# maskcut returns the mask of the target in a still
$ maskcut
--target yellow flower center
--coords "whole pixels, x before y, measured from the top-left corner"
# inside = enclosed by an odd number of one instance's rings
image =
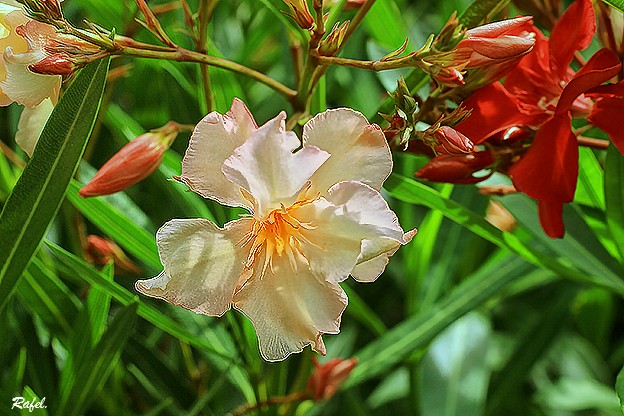
[[[312,230],[316,228],[312,223],[299,220],[295,215],[298,208],[318,200],[320,194],[310,198],[307,194],[311,186],[308,181],[299,194],[296,201],[287,207],[280,203],[280,208],[272,210],[263,220],[255,218],[251,229],[239,243],[241,247],[251,246],[245,265],[245,270],[249,271],[253,270],[255,264],[262,251],[266,254],[261,274],[261,278],[269,266],[273,271],[273,255],[279,256],[286,255],[293,271],[297,270],[296,254],[306,258],[301,248],[301,242],[312,244],[303,234],[302,230]],[[256,201],[252,196],[243,192],[246,199],[256,207]]]

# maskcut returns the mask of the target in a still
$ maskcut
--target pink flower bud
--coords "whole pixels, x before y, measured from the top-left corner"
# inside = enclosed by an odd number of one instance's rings
[[[344,6],[343,5],[343,10],[351,10],[358,9],[367,1],[365,0],[347,0]]]
[[[486,66],[516,60],[530,52],[535,44],[535,35],[533,31],[532,17],[526,16],[493,23],[468,30],[464,39],[460,41],[453,55],[454,64],[465,64],[466,69],[480,68]]]
[[[33,72],[45,75],[69,75],[77,69],[77,65],[70,61],[68,56],[58,53],[44,58],[38,62],[31,64],[28,68]]]
[[[468,154],[473,152],[474,148],[474,144],[465,136],[451,127],[447,126],[442,126],[433,133],[438,143],[435,147],[435,150],[440,154],[445,154],[449,155],[454,154]]]
[[[88,184],[79,191],[80,196],[87,197],[107,195],[121,191],[141,181],[155,171],[161,163],[165,153],[179,132],[179,127],[176,123],[170,122],[162,128],[143,134],[127,144],[105,163]]]
[[[489,151],[482,151],[469,154],[463,154],[441,155],[434,158],[426,165],[415,173],[416,177],[433,182],[439,182],[463,184],[477,183],[491,176],[491,174],[483,177],[474,177],[473,173],[487,168],[494,164],[495,160],[493,154]]]
[[[315,358],[313,362],[315,369],[313,373],[308,380],[307,385],[307,393],[309,397],[316,401],[321,400],[326,400],[330,398],[337,392],[357,363],[355,358],[348,359],[334,358],[323,364],[319,364]]]
[[[310,12],[308,8],[307,2],[304,0],[283,0],[289,6],[293,13],[291,16],[299,26],[303,29],[310,29],[314,24],[314,19]]]
[[[92,262],[100,265],[104,265],[111,261],[122,270],[133,273],[140,273],[141,270],[130,260],[119,246],[112,240],[94,235],[89,235],[87,238],[87,242],[84,248],[86,253]]]

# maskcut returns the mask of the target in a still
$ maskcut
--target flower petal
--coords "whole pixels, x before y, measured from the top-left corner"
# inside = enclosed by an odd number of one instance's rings
[[[238,186],[227,179],[221,170],[222,163],[232,154],[235,149],[243,144],[257,128],[254,118],[241,100],[234,98],[229,112],[223,115],[213,111],[201,120],[195,128],[190,140],[189,145],[182,162],[182,174],[180,178],[191,190],[203,196],[217,201],[225,205],[246,207],[248,203],[243,199]]]
[[[574,197],[578,174],[578,144],[575,136],[571,130],[570,123],[570,116],[566,114],[562,116],[555,117],[541,127],[528,150],[520,160],[512,166],[509,172],[515,187],[529,196],[538,200],[562,203],[571,202]]]
[[[590,60],[579,70],[564,88],[558,103],[555,114],[560,115],[570,110],[574,102],[578,96],[612,78],[619,73],[621,66],[618,56],[612,51],[605,47],[594,54]]]
[[[18,145],[30,156],[31,156],[37,143],[43,129],[54,108],[51,98],[46,98],[40,105],[33,107],[25,107],[21,114],[18,125],[18,130],[15,136],[15,139]]]
[[[62,80],[61,76],[55,75],[42,75],[31,72],[27,67],[43,58],[42,54],[38,52],[29,52],[14,54],[12,47],[8,47],[4,53],[4,61],[6,72],[6,79],[0,84],[0,88],[11,100],[23,105],[30,107],[38,106],[45,99],[51,96]]]
[[[588,121],[598,127],[610,136],[611,140],[621,154],[624,155],[624,131],[621,118],[624,113],[624,99],[619,97],[615,98],[611,97],[605,97],[596,101],[593,107],[592,112],[588,118]]]
[[[285,113],[281,113],[254,132],[246,142],[235,150],[231,156],[225,160],[222,166],[222,171],[229,180],[248,191],[256,199],[258,206],[253,208],[260,216],[267,214],[270,210],[278,208],[280,203],[289,205],[312,175],[330,156],[327,152],[321,150],[316,147],[307,145],[295,152],[301,145],[299,140],[293,132],[285,130]]]
[[[339,108],[325,111],[319,114],[305,124],[303,131],[303,142],[307,145],[312,145],[328,152],[331,156],[316,172],[310,180],[314,189],[325,195],[328,189],[335,184],[342,181],[360,181],[379,191],[383,183],[389,175],[392,169],[392,162],[391,153],[384,135],[377,125],[369,123],[361,113],[345,108]]]
[[[261,267],[256,267],[256,272],[234,297],[234,307],[243,313],[252,321],[258,337],[261,356],[268,361],[281,361],[293,353],[302,351],[304,347],[311,344],[313,349],[324,355],[325,349],[321,336],[324,333],[334,334],[339,332],[341,316],[347,304],[347,298],[340,286],[319,280],[309,270],[301,258],[295,272],[284,258],[274,259],[272,270],[267,269],[263,276],[259,275]]]
[[[135,286],[138,291],[146,295],[158,298],[201,314],[213,316],[221,316],[229,309],[244,265],[246,254],[237,244],[250,229],[251,219],[242,219],[228,223],[222,230],[208,220],[199,219],[171,220],[160,228],[157,234],[157,240],[160,257],[165,269],[160,275],[151,279],[137,281]]]
[[[501,83],[495,83],[478,90],[462,103],[465,108],[472,111],[470,115],[467,119],[455,126],[455,129],[465,135],[475,144],[480,144],[493,134],[498,132],[515,126],[534,125],[539,124],[543,116],[534,116],[523,113],[520,109],[520,104],[517,99],[510,94]]]
[[[591,0],[575,0],[570,6],[561,16],[551,32],[550,42],[550,64],[554,73],[558,74],[560,79],[564,77],[576,51],[580,51],[586,49],[590,44],[596,29],[595,15]]]
[[[301,249],[308,261],[310,269],[321,279],[333,282],[339,282],[347,278],[357,264],[392,251],[409,241],[399,224],[397,217],[389,208],[386,202],[378,191],[362,183],[353,181],[345,181],[337,184],[330,188],[328,197],[299,208],[294,214],[299,221],[310,224],[315,228],[301,231],[305,239],[301,244]],[[370,240],[365,246],[364,240]]]
[[[565,231],[563,220],[563,204],[558,202],[538,201],[538,212],[540,224],[547,235],[552,238],[563,238]]]

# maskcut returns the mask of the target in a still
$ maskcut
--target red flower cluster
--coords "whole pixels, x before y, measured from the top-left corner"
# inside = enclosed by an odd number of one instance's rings
[[[549,40],[535,27],[536,42],[534,47],[507,76],[504,83],[499,82],[480,89],[463,102],[463,106],[472,111],[471,116],[455,127],[476,145],[486,142],[518,141],[516,148],[522,156],[513,158],[509,167],[504,169],[510,176],[516,189],[537,200],[541,226],[550,237],[556,238],[565,235],[562,216],[563,204],[573,201],[578,175],[578,141],[571,128],[571,118],[584,118],[607,133],[616,147],[624,154],[624,130],[616,124],[624,106],[624,84],[601,85],[619,73],[621,64],[616,54],[608,49],[601,49],[575,73],[570,66],[576,53],[589,47],[596,29],[595,16],[591,0],[577,0],[563,14],[553,29]],[[519,141],[526,138],[526,134],[516,134],[519,127],[537,131],[528,149]],[[468,163],[464,170],[468,171],[474,163]]]

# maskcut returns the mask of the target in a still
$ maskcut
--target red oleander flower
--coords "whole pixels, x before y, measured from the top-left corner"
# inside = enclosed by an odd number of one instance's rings
[[[315,358],[313,361],[315,367],[314,371],[308,380],[306,391],[309,397],[316,401],[329,399],[335,394],[347,378],[357,363],[357,359],[351,358],[349,359],[336,358],[328,360],[325,364],[320,364]]]
[[[578,174],[578,144],[570,123],[572,118],[583,117],[605,131],[620,150],[624,149],[624,136],[614,124],[614,114],[624,106],[620,87],[594,89],[618,74],[621,67],[618,56],[609,49],[600,49],[576,74],[570,66],[576,52],[588,48],[596,29],[594,9],[590,0],[577,0],[565,12],[552,30],[550,40],[535,27],[536,43],[532,51],[508,75],[504,85],[500,82],[483,88],[477,91],[462,104],[473,113],[465,121],[456,126],[457,130],[464,134],[476,144],[482,143],[494,134],[520,125],[538,129],[532,143],[520,160],[509,169],[509,174],[516,188],[538,201],[540,223],[549,237],[558,238],[564,236],[564,224],[561,216],[564,204],[573,201]]]

